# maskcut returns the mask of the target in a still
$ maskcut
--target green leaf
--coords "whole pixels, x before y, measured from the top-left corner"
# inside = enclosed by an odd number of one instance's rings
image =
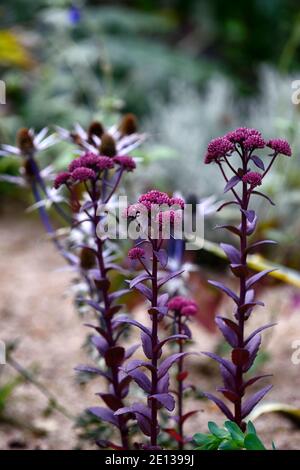
[[[233,440],[225,440],[219,445],[218,450],[241,450],[241,446],[236,442]]]
[[[247,424],[247,434],[255,434],[255,435],[257,434],[256,431],[255,427],[251,421],[250,420]]]
[[[208,434],[198,433],[193,436],[193,439],[196,444],[201,446],[207,444],[205,443],[211,442],[211,438],[214,437]]]
[[[228,431],[219,427],[218,427],[216,423],[210,421],[209,423],[208,421],[208,426],[209,430],[212,434],[218,438],[222,439],[230,437]]]
[[[224,425],[225,427],[229,432],[233,440],[237,441],[239,443],[243,443],[244,441],[244,434],[236,423],[231,421],[226,421]]]
[[[275,445],[274,441],[272,441],[272,450],[277,450],[277,449]]]
[[[255,434],[249,433],[251,434],[247,434],[244,440],[244,445],[247,450],[266,450],[266,449],[261,441],[256,434]]]

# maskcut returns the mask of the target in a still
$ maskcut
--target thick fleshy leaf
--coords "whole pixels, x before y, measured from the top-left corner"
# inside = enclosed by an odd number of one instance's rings
[[[160,378],[158,382],[157,391],[160,393],[168,393],[170,380],[170,377],[168,373],[167,373],[162,377]]]
[[[168,274],[162,278],[158,280],[158,285],[159,289],[161,287],[170,280],[181,275],[184,271],[185,270],[180,270]]]
[[[240,277],[247,276],[248,272],[248,267],[242,264],[230,264],[230,267],[232,272],[236,277]]]
[[[239,176],[235,175],[231,178],[230,178],[226,185],[225,184],[224,193],[226,193],[227,192],[236,186],[241,180]]]
[[[184,340],[188,339],[188,336],[180,334],[176,334],[168,337],[158,343],[157,348],[158,350],[162,348],[167,342],[179,340]]]
[[[129,359],[135,352],[140,346],[140,344],[135,344],[128,348],[125,352],[125,359]]]
[[[223,250],[231,263],[235,264],[239,264],[241,259],[241,255],[238,249],[233,246],[229,244],[221,243],[220,246]]]
[[[217,229],[225,229],[232,233],[237,234],[235,235],[240,235],[241,233],[237,226],[230,225],[227,224],[223,225],[218,225],[214,228]]]
[[[238,304],[239,300],[238,296],[230,289],[222,283],[221,282],[213,281],[209,280],[208,283],[219,289],[225,293],[230,297]]]
[[[104,402],[111,410],[115,411],[122,407],[123,406],[122,402],[119,398],[112,394],[106,393],[97,393],[97,395],[101,397]]]
[[[168,410],[171,411],[173,411],[175,407],[175,401],[172,395],[168,393],[160,393],[158,394],[150,395],[149,398],[155,399]]]
[[[139,426],[142,432],[147,436],[151,436],[151,410],[143,404],[137,403],[135,404],[134,404],[129,407],[125,407],[120,409],[115,412],[115,415],[118,416],[123,414],[132,413],[134,414],[137,420]]]
[[[220,370],[223,381],[225,388],[231,390],[235,392],[236,390],[236,386],[234,377],[225,367],[221,365],[220,368]]]
[[[264,306],[263,302],[257,301],[253,302],[249,302],[242,305],[237,308],[238,312],[242,314],[246,313],[250,310],[248,309],[252,309],[256,306]]]
[[[78,372],[80,372],[98,375],[101,376],[110,381],[111,380],[108,374],[107,374],[100,369],[96,367],[87,365],[78,365],[74,370]]]
[[[136,291],[137,290],[145,297],[150,301],[152,300],[152,290],[147,286],[143,284],[137,284],[135,287]]]
[[[137,370],[132,370],[134,371],[129,372],[130,375],[135,382],[148,394],[152,393],[151,392],[151,383],[149,379],[145,373],[141,371]]]
[[[267,374],[263,375],[255,376],[246,381],[243,385],[243,390],[244,390],[248,387],[252,385],[258,381],[264,378],[272,377],[272,374]]]
[[[146,273],[142,273],[134,278],[129,284],[131,289],[135,287],[138,284],[146,280],[149,280],[153,278],[148,274]]]
[[[89,412],[101,420],[109,423],[117,427],[118,427],[118,420],[115,415],[112,411],[106,408],[100,407],[92,407],[87,410]]]
[[[255,214],[255,217],[253,221],[252,222],[248,221],[247,222],[247,235],[249,236],[253,234],[256,229],[257,224],[258,220],[258,218]]]
[[[257,167],[264,171],[265,169],[264,163],[263,162],[261,158],[255,155],[253,155],[250,157],[251,159]]]
[[[253,395],[247,400],[246,401],[242,407],[242,418],[244,419],[252,410],[272,388],[272,385],[270,385],[265,387]]]
[[[104,358],[105,356],[106,365],[109,367],[117,367],[121,365],[124,359],[125,355],[125,350],[123,347],[117,346],[113,346],[108,349],[105,353]]]
[[[262,271],[258,273],[257,273],[249,278],[246,283],[246,288],[248,289],[252,287],[252,286],[270,273],[276,270],[274,269],[270,269]]]
[[[151,337],[151,331],[146,327],[139,322],[135,320],[130,318],[131,317],[125,317],[125,316],[121,318],[118,318],[114,321],[117,323],[123,323],[132,325],[137,327],[143,331],[146,334]]]
[[[123,366],[122,366],[121,370],[125,372],[126,373],[130,374],[132,371],[142,367],[148,368],[150,370],[154,369],[150,362],[148,362],[141,360],[137,359],[133,359],[129,361]]]
[[[207,352],[202,352],[202,354],[203,354],[214,360],[224,367],[233,375],[235,374],[236,367],[235,369],[235,367],[229,360],[222,358],[216,354],[215,353]]]
[[[215,318],[215,322],[222,333],[227,342],[233,347],[235,347],[237,344],[238,339],[236,333],[228,326],[226,324],[222,318],[218,316]]]
[[[172,365],[177,362],[180,358],[184,357],[189,354],[192,354],[190,353],[175,353],[170,356],[163,361],[162,362],[159,367],[158,370],[158,377],[159,379],[163,377],[167,372]]]
[[[263,245],[270,244],[277,244],[277,242],[272,240],[265,239],[254,243],[250,245],[246,251],[248,253],[249,253],[258,247]]]
[[[249,357],[247,362],[245,363],[243,368],[244,372],[248,371],[253,364],[259,350],[259,348],[261,344],[261,336],[262,335],[258,334],[256,336],[251,339],[247,344],[247,349],[249,353]]]
[[[265,194],[258,191],[253,191],[252,194],[255,194],[264,198],[273,206],[275,206],[275,203],[266,195]]]
[[[204,393],[204,396],[215,403],[219,408],[225,415],[228,419],[233,420],[234,420],[234,416],[233,415],[225,403],[220,399],[214,395],[209,393]]]
[[[158,250],[160,251],[154,251],[154,254],[162,267],[162,268],[166,268],[166,267],[168,263],[168,255],[166,250],[162,249]]]
[[[239,395],[235,392],[229,389],[223,388],[222,389],[221,387],[217,389],[217,391],[223,394],[225,398],[226,398],[233,403],[237,402],[239,399]]]
[[[276,323],[270,323],[258,328],[253,332],[252,332],[246,340],[245,343],[246,344],[252,340],[252,338],[258,334],[266,329],[270,328],[278,324]]]
[[[247,210],[241,209],[241,212],[246,216],[247,220],[251,223],[255,220],[256,214],[254,210]]]
[[[234,364],[237,366],[245,366],[249,360],[250,354],[248,350],[244,348],[234,348],[231,355],[233,364]]]
[[[97,348],[98,352],[102,355],[104,355],[107,350],[109,346],[108,342],[101,336],[99,336],[93,335],[91,339],[92,344]]]
[[[153,354],[152,345],[152,338],[147,334],[143,332],[141,334],[141,338],[143,350],[145,355],[148,359],[152,359]]]

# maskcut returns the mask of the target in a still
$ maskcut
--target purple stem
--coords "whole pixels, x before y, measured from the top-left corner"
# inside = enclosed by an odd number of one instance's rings
[[[178,449],[183,451],[184,445],[183,422],[182,423],[183,411],[183,385],[182,374],[184,370],[183,365],[183,358],[180,358],[178,362],[178,368],[177,366],[178,374],[178,378],[177,376],[178,384],[177,395],[178,399],[177,404],[178,426],[178,433],[180,437],[180,441],[178,443]],[[175,319],[177,327],[176,334],[182,334],[182,317],[180,312],[175,313]],[[183,345],[183,341],[179,339],[179,353],[182,353],[184,348]]]
[[[157,346],[159,341],[158,340],[158,316],[155,312],[152,315],[152,332],[151,336],[152,340],[152,364],[153,368],[151,372],[152,377],[151,392],[152,395],[157,394],[158,376],[157,368],[158,364],[158,350]],[[157,446],[157,440],[158,412],[157,403],[156,399],[151,399],[151,446]],[[158,262],[156,257],[153,252],[152,266],[152,308],[157,307],[158,293]],[[157,252],[157,240],[152,240],[152,245],[153,251]]]

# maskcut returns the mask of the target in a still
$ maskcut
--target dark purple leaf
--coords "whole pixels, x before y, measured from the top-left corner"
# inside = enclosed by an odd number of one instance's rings
[[[226,224],[224,225],[219,225],[214,228],[217,229],[226,229],[232,233],[233,233],[240,236],[241,233],[239,229],[238,228],[238,227],[231,225]]]
[[[237,344],[237,336],[235,332],[229,327],[226,324],[222,318],[222,317],[217,316],[215,319],[215,321],[218,327],[222,333],[227,342],[233,347],[235,347]]]
[[[122,407],[123,405],[121,400],[113,394],[105,393],[97,393],[96,395],[100,396],[104,402],[107,406],[109,408],[114,411],[115,411]]]
[[[157,391],[160,393],[167,393],[169,389],[169,386],[170,378],[168,373],[167,373],[162,377],[160,378],[158,382]]]
[[[187,324],[183,324],[182,327],[182,332],[190,339],[192,338],[192,334],[190,329]]]
[[[223,366],[221,364],[220,369],[220,370],[225,388],[229,389],[233,391],[236,391],[236,388],[235,379],[231,373]]]
[[[92,344],[97,348],[98,352],[102,355],[106,352],[109,346],[108,343],[103,337],[99,336],[93,335],[91,339]]]
[[[244,419],[262,399],[270,390],[273,386],[271,385],[265,387],[253,395],[247,400],[246,401],[242,407],[242,418]]]
[[[137,290],[145,297],[150,301],[152,300],[152,292],[150,288],[142,284],[139,284],[135,286],[136,291]]]
[[[247,220],[251,223],[255,220],[256,216],[256,214],[254,210],[249,210],[241,209],[241,212],[246,216]]]
[[[232,421],[234,420],[234,416],[233,415],[225,403],[221,400],[212,394],[208,393],[204,393],[204,396],[215,403],[219,408],[225,415],[228,419]]]
[[[150,395],[149,398],[155,399],[168,410],[171,411],[173,411],[175,407],[175,401],[172,395],[168,393],[160,393],[158,394]]]
[[[104,311],[104,309],[100,306],[98,302],[92,300],[88,300],[78,296],[77,301],[84,303],[85,303],[93,308],[97,311],[101,312],[102,314]]]
[[[235,264],[239,264],[241,260],[241,255],[239,250],[233,246],[229,244],[221,243],[220,246],[223,250],[231,263]]]
[[[276,323],[269,323],[269,324],[262,326],[257,329],[252,333],[249,336],[246,340],[245,343],[246,344],[250,341],[251,341],[253,337],[264,330],[274,326],[278,324]]]
[[[159,251],[155,251],[153,252],[162,267],[162,268],[166,268],[166,267],[168,263],[168,255],[166,251],[167,250],[161,249]]]
[[[237,277],[247,276],[248,272],[248,270],[247,266],[240,264],[230,264],[230,267],[233,274]]]
[[[117,318],[114,323],[118,323],[122,324],[123,323],[135,326],[139,328],[146,334],[151,337],[151,331],[146,327],[139,322],[129,317],[125,317],[121,318]]]
[[[249,370],[253,363],[257,355],[259,348],[261,344],[261,337],[259,334],[255,336],[247,343],[247,349],[249,352],[249,358],[243,369],[244,371],[245,372]]]
[[[244,304],[239,307],[238,306],[238,311],[242,314],[247,313],[249,309],[253,309],[256,306],[264,306],[263,302],[257,301],[253,302],[246,303]]]
[[[152,393],[151,392],[151,383],[149,379],[145,373],[141,371],[137,370],[132,370],[134,371],[129,372],[130,375],[135,382],[148,394]]]
[[[139,426],[144,435],[150,437],[152,433],[151,432],[152,430],[151,425],[151,421],[143,416],[143,415],[136,413],[135,415]]]
[[[161,287],[170,280],[174,278],[179,276],[180,275],[184,272],[184,270],[180,270],[169,274],[164,277],[160,279],[159,278],[158,284],[159,289]]]
[[[78,365],[74,370],[78,372],[88,373],[98,375],[103,377],[108,380],[111,380],[108,374],[107,374],[98,368],[93,366],[85,365]]]
[[[248,350],[244,348],[234,348],[231,355],[233,364],[237,366],[244,366],[249,360],[249,358],[250,354]]]
[[[157,350],[160,350],[163,346],[165,344],[170,341],[181,340],[189,339],[188,338],[188,336],[180,334],[176,334],[168,337],[161,341],[159,343],[157,346]]]
[[[112,411],[106,408],[100,407],[92,407],[88,409],[88,413],[89,412],[101,420],[109,423],[113,425],[118,427],[118,420]]]
[[[254,219],[252,222],[247,221],[247,234],[248,236],[252,234],[253,234],[256,229],[258,219],[256,215]]]
[[[165,293],[161,295],[158,298],[157,304],[159,307],[163,307],[167,305],[169,298],[169,294]]]
[[[161,315],[163,316],[167,314],[168,312],[168,307],[166,306],[163,306],[159,307],[150,307],[152,308],[148,309],[148,313],[151,315]]]
[[[258,380],[269,377],[272,377],[272,374],[264,374],[266,375],[262,375],[253,377],[247,381],[243,384],[243,390],[257,382]]]
[[[224,367],[234,376],[236,368],[235,367],[231,362],[221,357],[214,353],[208,352],[202,352],[202,354],[203,354],[210,358],[214,360]]]
[[[277,244],[277,242],[272,240],[269,240],[265,239],[267,240],[262,240],[254,243],[250,245],[246,251],[247,253],[251,252],[251,251],[259,246],[267,244]]]
[[[118,416],[123,414],[132,413],[135,415],[140,428],[145,435],[150,436],[151,436],[151,412],[149,408],[142,404],[138,403],[137,403],[135,404],[134,404],[129,407],[125,407],[120,409],[115,412],[115,415]]]
[[[235,175],[230,179],[229,180],[225,186],[224,191],[225,194],[227,192],[236,186],[241,180],[239,176]]]
[[[265,194],[258,191],[253,191],[252,194],[255,194],[260,196],[264,198],[273,206],[275,206],[275,203],[266,195]]]
[[[112,347],[111,347],[106,351],[104,356],[106,364],[109,367],[119,367],[122,363],[124,359],[125,355],[125,349],[122,347],[118,346],[114,346]]]
[[[109,341],[109,338],[107,332],[102,328],[97,325],[87,324],[88,323],[84,324],[86,326],[90,328],[93,328],[94,329],[108,341]]]
[[[236,201],[229,201],[224,203],[217,209],[217,213],[218,212],[223,209],[223,208],[233,204],[236,205],[238,205],[238,202]]]
[[[130,290],[128,289],[121,289],[119,290],[112,292],[114,293],[109,294],[109,298],[110,302],[112,302],[117,299],[130,292]]]
[[[147,334],[143,332],[141,334],[141,338],[143,350],[145,355],[148,359],[152,359],[153,354],[152,345],[152,341],[151,337]]]
[[[223,394],[225,398],[226,398],[233,403],[237,402],[239,399],[239,395],[233,391],[229,389],[223,388],[217,388],[217,391]]]
[[[253,285],[259,281],[264,277],[270,273],[275,271],[275,269],[269,269],[260,272],[252,276],[247,280],[246,285],[246,289],[248,289],[252,287]]]
[[[125,359],[129,359],[140,346],[140,344],[135,344],[128,348],[125,352]]]
[[[239,300],[238,296],[230,289],[220,282],[214,281],[209,280],[208,283],[219,289],[225,293],[230,297],[238,304]]]
[[[158,370],[158,377],[159,379],[163,377],[167,372],[171,366],[175,363],[181,358],[192,353],[175,353],[170,356],[163,361],[162,362],[159,367]]]
[[[255,155],[253,155],[250,157],[251,159],[257,167],[264,171],[265,169],[264,163],[263,162],[261,158]]]
[[[142,273],[134,278],[129,284],[131,289],[135,287],[138,284],[146,280],[149,280],[153,278],[148,274],[146,273]]]
[[[153,370],[153,365],[152,367],[151,363],[142,360],[136,359],[135,359],[128,361],[122,368],[122,370],[126,373],[130,374],[132,371],[137,369],[141,367],[145,367],[149,369],[149,370]]]

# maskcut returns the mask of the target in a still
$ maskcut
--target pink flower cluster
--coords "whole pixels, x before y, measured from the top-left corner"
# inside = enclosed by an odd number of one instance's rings
[[[136,169],[136,164],[132,157],[128,156],[117,156],[113,158],[114,163],[118,164],[121,167],[126,171],[130,172]]]
[[[262,175],[256,172],[249,172],[245,174],[242,179],[244,183],[248,183],[251,187],[251,188],[255,188],[257,186],[261,185],[262,179]]]
[[[291,156],[292,154],[291,148],[289,144],[286,140],[282,139],[271,139],[273,140],[269,140],[267,144],[268,147],[275,151],[275,153],[282,154],[287,156]]]
[[[197,314],[198,308],[196,302],[185,297],[181,296],[176,296],[169,300],[168,305],[169,310],[171,310],[175,312],[177,312],[185,316],[193,316]]]
[[[91,169],[95,171],[101,171],[105,169],[112,169],[114,166],[114,161],[112,158],[104,156],[99,156],[91,152],[87,152],[82,156],[75,159],[70,163],[69,167],[69,171],[72,172],[76,169],[82,167]]]
[[[214,161],[218,161],[226,156],[230,155],[234,149],[234,146],[232,142],[225,136],[223,137],[219,137],[214,139],[210,142],[208,146],[207,151],[205,158],[205,163],[208,164]]]
[[[171,199],[166,193],[156,190],[152,190],[140,196],[138,200],[139,203],[144,205],[149,211],[151,210],[152,206],[158,206],[165,205],[171,207],[175,205],[178,206],[183,209],[184,207],[184,200],[180,198],[175,198],[171,197]]]
[[[282,154],[287,156],[291,156],[291,148],[287,141],[283,139],[273,139],[266,142],[263,138],[261,134],[257,129],[241,127],[233,131],[229,132],[222,137],[215,138],[209,143],[205,157],[205,163],[208,164],[212,162],[218,162],[223,158],[231,155],[235,148],[235,145],[238,145],[247,151],[252,151],[255,149],[262,149],[267,146],[275,151],[276,154]]]
[[[128,257],[132,260],[136,260],[144,257],[145,255],[145,251],[143,248],[137,247],[132,247],[128,252]]]

